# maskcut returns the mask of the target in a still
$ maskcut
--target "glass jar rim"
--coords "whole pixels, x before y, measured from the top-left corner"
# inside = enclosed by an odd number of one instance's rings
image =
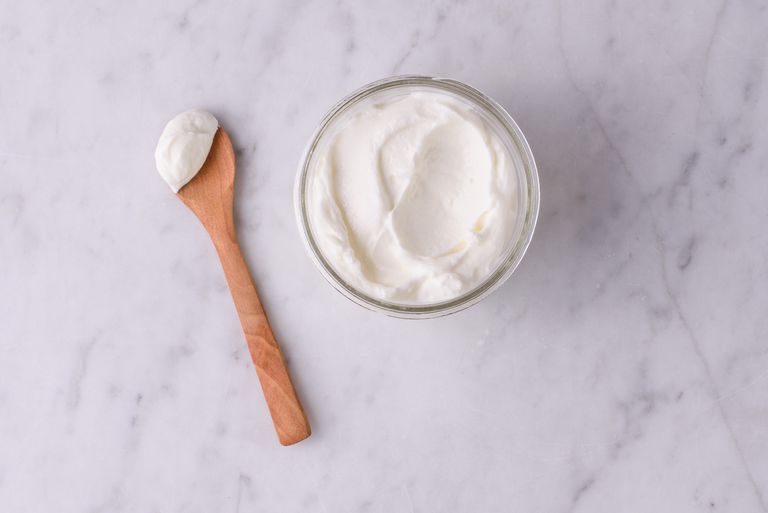
[[[399,318],[433,318],[457,312],[477,303],[492,293],[512,274],[521,261],[531,241],[538,216],[540,196],[538,173],[535,161],[529,145],[518,125],[501,105],[475,88],[457,80],[416,75],[405,75],[385,78],[365,85],[346,96],[332,107],[322,119],[314,133],[300,160],[294,190],[294,205],[298,227],[306,249],[319,271],[334,288],[350,300],[365,308]],[[525,176],[526,209],[521,232],[496,268],[476,287],[455,298],[438,303],[414,305],[390,302],[369,296],[346,282],[326,259],[315,240],[311,230],[307,208],[306,192],[312,158],[319,142],[330,126],[345,112],[359,102],[381,91],[409,86],[417,86],[452,93],[481,108],[499,122],[518,150]]]

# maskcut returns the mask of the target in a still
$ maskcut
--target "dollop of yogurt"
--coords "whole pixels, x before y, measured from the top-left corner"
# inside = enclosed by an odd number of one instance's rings
[[[317,148],[307,183],[307,211],[312,234],[324,257],[348,284],[375,298],[403,304],[430,304],[453,299],[481,284],[498,266],[509,245],[516,215],[516,192],[513,162],[505,146],[497,134],[472,106],[449,95],[437,92],[412,92],[394,99],[360,106],[329,128],[328,143]]]
[[[161,135],[155,151],[155,159],[157,168],[160,174],[170,187],[176,193],[194,177],[202,167],[210,151],[214,137],[219,125],[217,119],[211,114],[202,110],[189,110],[179,114],[168,122]]]

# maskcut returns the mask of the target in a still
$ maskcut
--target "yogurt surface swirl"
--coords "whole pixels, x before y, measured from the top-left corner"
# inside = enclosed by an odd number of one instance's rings
[[[442,302],[459,296],[482,283],[498,265],[507,248],[515,225],[516,193],[513,162],[503,142],[471,105],[444,93],[419,91],[384,101],[359,105],[332,126],[325,145],[318,148],[307,182],[307,206],[310,228],[323,256],[348,284],[374,298],[401,304],[421,305]]]

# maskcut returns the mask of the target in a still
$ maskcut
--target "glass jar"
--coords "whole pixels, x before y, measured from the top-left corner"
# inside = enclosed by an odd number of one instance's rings
[[[294,199],[298,226],[308,253],[326,280],[347,298],[368,309],[401,318],[430,318],[454,313],[479,302],[500,286],[515,270],[525,253],[533,235],[539,208],[539,183],[536,165],[530,148],[521,130],[507,112],[498,103],[472,87],[455,80],[422,76],[397,76],[380,80],[367,85],[349,95],[336,104],[321,121],[300,162],[295,187]],[[431,91],[446,94],[464,103],[478,113],[504,144],[513,161],[517,185],[517,208],[515,226],[499,264],[478,286],[455,298],[434,304],[418,304],[414,305],[391,302],[371,297],[347,283],[335,270],[331,262],[327,261],[314,238],[307,206],[307,184],[319,149],[334,135],[334,124],[342,119],[344,114],[360,102],[387,95],[417,91]]]

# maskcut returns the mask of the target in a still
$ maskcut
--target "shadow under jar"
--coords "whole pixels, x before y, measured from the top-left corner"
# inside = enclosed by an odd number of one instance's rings
[[[309,255],[325,278],[347,298],[368,309],[401,318],[430,318],[450,314],[476,304],[501,285],[518,266],[531,240],[539,210],[539,184],[536,166],[530,147],[517,124],[499,104],[472,87],[455,80],[420,76],[397,76],[371,83],[345,97],[328,112],[312,137],[299,166],[294,199],[298,226]],[[458,173],[454,170],[471,169],[475,156],[487,165],[477,167],[487,176],[489,166],[496,170],[491,183],[506,190],[503,202],[471,173]],[[475,206],[473,195],[487,199],[494,208],[469,214],[478,218],[472,223],[464,223],[463,211],[454,204]],[[382,134],[365,131],[368,118],[382,118],[386,109],[399,111],[399,119],[380,121],[389,132]],[[358,217],[367,219],[379,217],[383,227],[371,237],[360,237]],[[469,125],[445,123],[420,124],[414,121],[432,115],[453,118],[463,114]],[[450,247],[439,245],[450,239],[451,229],[460,225],[462,240]],[[487,154],[463,147],[477,141],[488,146]],[[470,267],[480,250],[485,259],[477,269]],[[417,166],[419,173],[402,172],[407,167]],[[417,278],[400,284],[401,276]],[[439,263],[438,271],[430,272],[432,263]],[[351,193],[355,203],[344,203]],[[455,267],[469,272],[453,272]]]

